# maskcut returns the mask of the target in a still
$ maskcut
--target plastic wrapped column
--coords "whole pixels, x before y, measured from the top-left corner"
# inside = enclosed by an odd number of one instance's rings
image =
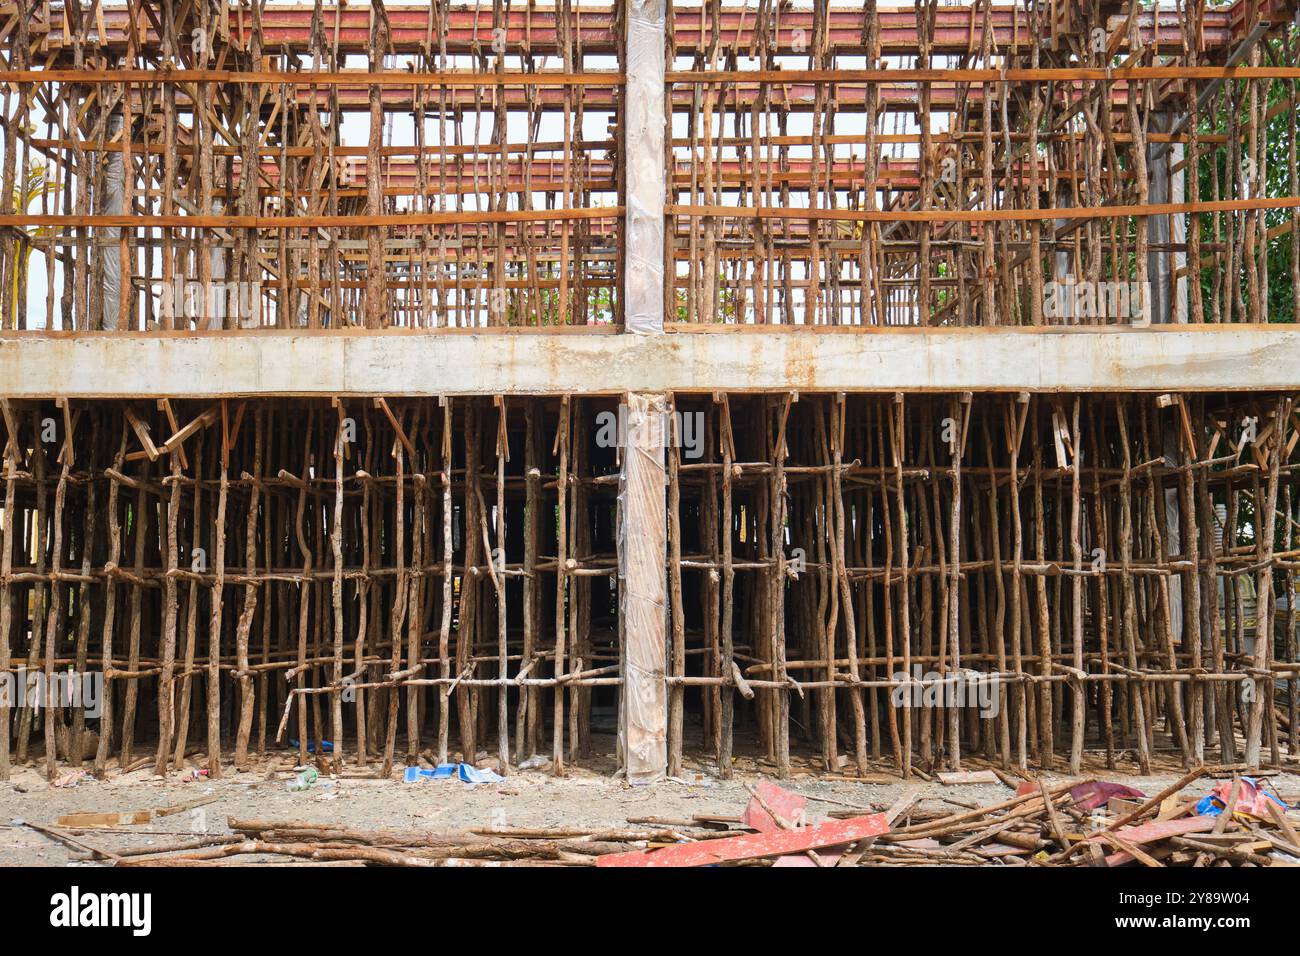
[[[111,331],[118,329],[121,285],[121,268],[119,240],[122,231],[117,227],[107,227],[102,230],[105,241],[103,256],[103,287],[101,317],[102,328]],[[101,206],[103,215],[119,215],[123,214],[124,188],[124,169],[122,151],[108,153],[102,188]],[[123,119],[119,113],[109,116],[107,132],[110,140],[122,130]]]
[[[664,161],[665,37],[664,0],[629,0],[627,19],[625,113],[626,200],[626,267],[624,271],[624,311],[626,332],[642,334],[662,333],[664,320],[664,235],[665,165]]]
[[[620,614],[623,622],[623,747],[628,781],[633,784],[649,784],[663,778],[666,771],[667,694],[665,680],[666,638],[666,523],[664,446],[666,397],[661,393],[629,393],[627,400],[627,436],[619,489],[621,517],[619,531]]]

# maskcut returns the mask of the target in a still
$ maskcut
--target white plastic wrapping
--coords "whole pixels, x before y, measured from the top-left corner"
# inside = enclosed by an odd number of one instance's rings
[[[626,263],[624,287],[625,331],[639,334],[662,333],[664,322],[664,235],[665,175],[664,150],[665,0],[630,0],[627,13],[625,112],[626,210]]]
[[[1151,317],[1154,324],[1187,322],[1187,276],[1177,277],[1177,273],[1186,267],[1186,252],[1170,252],[1169,244],[1173,243],[1177,249],[1185,242],[1186,224],[1182,216],[1148,216],[1148,241],[1153,247],[1148,254],[1148,268],[1151,287]],[[1185,199],[1185,174],[1180,168],[1184,155],[1184,146],[1180,144],[1156,144],[1148,147],[1149,177],[1148,201],[1153,204],[1182,203]],[[1153,132],[1169,132],[1173,125],[1173,115],[1163,110],[1153,117]]]
[[[651,784],[665,777],[667,761],[666,618],[666,561],[667,547],[664,443],[667,400],[663,393],[631,393],[627,399],[627,436],[619,487],[619,596],[624,648],[621,733],[627,780],[634,785]]]
[[[226,316],[236,316],[237,302],[233,302],[227,283],[226,266],[226,251],[221,245],[213,245],[209,251],[210,281],[211,285],[209,290],[204,290],[204,301],[206,305],[203,312],[206,316],[208,330],[221,330],[226,324]],[[213,215],[222,215],[225,210],[223,202],[214,198],[212,209]],[[231,321],[230,326],[236,326],[237,322]]]
[[[109,240],[103,247],[103,285],[101,314],[102,326],[104,330],[118,330],[118,323],[121,285],[121,265],[119,243],[121,231],[118,227],[108,227],[103,230],[104,237]],[[103,182],[101,209],[103,215],[121,215],[123,211],[124,191],[124,177],[123,152],[114,151],[108,154]],[[109,117],[107,132],[110,141],[122,130],[122,115],[114,114]]]

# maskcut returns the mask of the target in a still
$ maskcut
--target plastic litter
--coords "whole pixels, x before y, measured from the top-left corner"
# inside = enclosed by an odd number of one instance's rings
[[[323,753],[332,753],[334,748],[332,742],[324,739],[321,743],[321,749]],[[307,745],[307,753],[315,753],[315,742],[309,741]],[[299,741],[291,738],[289,744],[291,748],[296,749],[299,747]]]
[[[1074,788],[1070,792],[1076,808],[1081,811],[1086,812],[1107,805],[1112,796],[1127,799],[1143,799],[1147,796],[1142,791],[1120,784],[1101,781],[1088,781]]]
[[[455,776],[462,781],[471,784],[504,782],[504,778],[491,769],[479,769],[468,763],[445,763],[431,769],[416,767],[407,767],[404,772],[403,783],[416,783],[422,780],[437,779],[447,779]]]
[[[490,769],[481,769],[462,762],[459,766],[459,778],[463,781],[469,783],[495,783],[504,782],[505,778]]]
[[[318,778],[318,772],[313,768],[308,768],[300,773],[292,780],[287,783],[287,790],[290,792],[299,792],[307,790],[311,788]]]
[[[1290,807],[1273,792],[1271,786],[1257,779],[1243,776],[1233,812],[1263,819],[1267,818],[1267,805],[1270,801],[1274,803],[1284,812]],[[1232,781],[1222,781],[1214,787],[1211,793],[1200,799],[1196,805],[1196,814],[1204,816],[1217,816],[1222,813],[1231,797]]]

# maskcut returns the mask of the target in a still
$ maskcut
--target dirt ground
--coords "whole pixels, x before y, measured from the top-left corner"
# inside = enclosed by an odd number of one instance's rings
[[[160,846],[205,833],[229,834],[228,818],[334,824],[359,829],[462,831],[472,827],[624,826],[630,818],[690,819],[694,815],[738,816],[748,799],[744,785],[772,772],[751,760],[739,761],[732,780],[720,780],[712,766],[691,760],[682,775],[651,787],[633,788],[615,777],[612,758],[598,758],[556,779],[547,764],[534,770],[512,772],[504,783],[470,785],[454,779],[403,783],[399,767],[387,781],[348,767],[337,779],[322,775],[308,791],[289,792],[297,755],[287,752],[262,757],[256,769],[241,774],[227,768],[224,778],[214,781],[196,773],[202,759],[191,758],[188,769],[158,778],[149,766],[124,774],[111,768],[103,781],[87,774],[70,782],[63,772],[60,787],[48,783],[40,766],[15,767],[10,783],[0,783],[0,864],[39,866],[92,865],[87,855],[23,825],[23,821],[55,826],[59,816],[76,812],[122,812],[166,808],[215,797],[213,802],[133,826],[77,831],[88,844],[111,851]],[[838,809],[881,810],[917,788],[932,809],[983,806],[1003,801],[1014,795],[1004,784],[944,785],[935,780],[888,783],[829,778],[799,767],[783,786],[809,798],[808,817],[813,822]],[[1181,776],[1176,769],[1145,777],[1089,769],[1080,778],[1115,779],[1152,795]],[[1300,775],[1289,771],[1270,778],[1285,799],[1300,795]],[[1202,780],[1188,789],[1196,796],[1209,791],[1210,782]],[[1064,774],[1044,774],[1049,782],[1068,779]]]

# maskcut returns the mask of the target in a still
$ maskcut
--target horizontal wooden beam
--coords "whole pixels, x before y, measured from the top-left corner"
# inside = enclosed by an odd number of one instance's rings
[[[670,215],[743,218],[866,222],[955,222],[1076,220],[1136,216],[1175,215],[1233,212],[1269,209],[1300,208],[1300,196],[1285,196],[1175,203],[1106,205],[1087,207],[1066,207],[1052,206],[1036,209],[1003,208],[983,209],[903,209],[861,210],[828,208],[740,207],[705,205],[668,205],[665,211]],[[0,224],[23,217],[0,217]]]
[[[508,87],[621,86],[627,81],[624,74],[607,71],[559,72],[495,72],[242,71],[199,69],[136,69],[90,70],[47,69],[43,70],[0,70],[0,84],[53,83],[82,85],[119,84],[185,84],[208,83],[294,87],[314,86],[449,87]],[[1003,68],[760,70],[670,71],[664,76],[668,84],[754,83],[783,85],[793,83],[875,84],[988,83],[1132,82],[1155,80],[1263,80],[1300,78],[1300,67],[1194,66],[1184,65],[1101,68]]]
[[[58,215],[52,214],[0,215],[0,226],[98,227],[132,229],[161,228],[241,228],[267,229],[399,227],[410,226],[524,222],[616,218],[624,212],[621,206],[584,208],[480,211],[386,214],[275,216],[207,215]]]
[[[912,83],[953,82],[979,84],[1006,82],[1103,82],[1194,79],[1244,80],[1251,79],[1300,79],[1300,67],[1196,66],[1183,65],[1100,68],[1079,67],[1043,68],[831,69],[807,70],[739,70],[669,71],[665,78],[668,83],[889,83]]]
[[[563,48],[558,12],[552,5],[532,4],[498,12],[489,7],[451,7],[441,17],[432,5],[386,4],[393,48],[398,53],[421,53],[445,47],[449,55],[479,53],[498,27],[503,29],[506,54],[553,55]],[[724,7],[706,18],[697,5],[672,9],[672,40],[677,56],[706,52],[714,42],[723,50],[751,51],[761,39],[752,9]],[[1246,14],[1277,19],[1287,10],[1284,0],[1270,0],[1248,10],[1248,0],[1239,0],[1230,7],[1208,7],[1202,12],[1201,45],[1206,52],[1233,44],[1249,26]],[[268,6],[261,13],[264,46],[299,52],[309,52],[314,12],[311,3],[291,6]],[[576,9],[567,42],[591,55],[610,55],[618,50],[617,17],[613,6],[587,6]],[[366,52],[372,39],[369,7],[326,2],[320,10],[330,38],[344,52]],[[877,8],[878,42],[884,55],[911,55],[918,51],[917,15],[911,5],[891,4]],[[930,46],[936,56],[970,53],[974,28],[970,5],[940,6],[935,12]],[[775,54],[804,53],[817,22],[813,10],[784,7],[768,26],[767,40]],[[866,54],[866,17],[862,8],[832,7],[824,12],[828,47],[842,54]],[[1021,6],[998,2],[987,9],[994,42],[999,50],[1026,48],[1031,41],[1029,12]],[[1136,24],[1143,45],[1179,50],[1180,24],[1176,18],[1141,9]],[[101,4],[103,31],[97,42],[116,52],[127,48],[128,18],[124,3]],[[56,6],[50,22],[42,22],[39,9],[30,27],[32,34],[44,35],[44,51],[71,51],[73,44],[70,27]],[[251,17],[230,17],[228,41],[235,48],[247,48],[251,35]],[[138,49],[153,53],[162,48],[153,25],[136,20],[134,42]],[[1110,17],[1106,27],[1126,42],[1123,13]]]
[[[206,83],[303,87],[355,85],[410,88],[414,87],[583,86],[587,85],[618,86],[626,82],[623,74],[607,71],[596,71],[577,73],[542,72],[458,72],[276,71],[241,71],[198,69],[166,69],[152,70],[130,69],[93,70],[48,69],[44,70],[0,70],[0,83],[8,84],[49,82],[78,85],[165,83],[179,84]]]

